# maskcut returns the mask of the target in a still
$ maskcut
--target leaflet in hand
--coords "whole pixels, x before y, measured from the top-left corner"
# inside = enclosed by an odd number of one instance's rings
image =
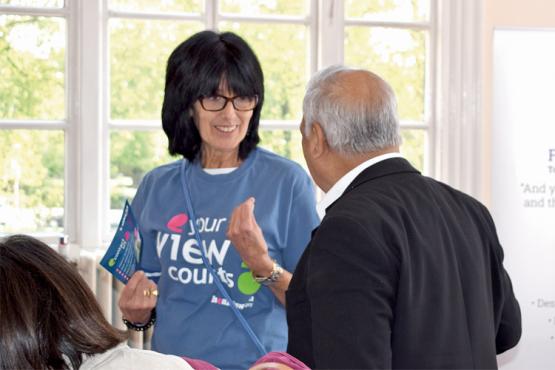
[[[102,259],[100,264],[111,273],[119,280],[126,284],[136,270],[139,263],[141,252],[141,239],[140,234],[136,220],[129,203],[126,201],[121,219],[113,239],[110,245]]]

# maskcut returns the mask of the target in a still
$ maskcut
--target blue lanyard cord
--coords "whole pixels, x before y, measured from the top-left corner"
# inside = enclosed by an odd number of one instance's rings
[[[218,289],[228,302],[235,315],[261,354],[261,355],[265,355],[267,352],[261,342],[237,307],[222,283],[216,272],[206,256],[206,252],[202,244],[196,221],[190,193],[186,180],[186,172],[187,160],[183,159],[180,173],[183,192],[185,197],[187,210],[193,227],[196,240],[201,251],[201,257],[205,266],[213,277],[216,285]]]

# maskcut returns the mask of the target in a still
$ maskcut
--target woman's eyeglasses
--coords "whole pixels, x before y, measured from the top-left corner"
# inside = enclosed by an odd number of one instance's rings
[[[201,96],[199,99],[201,105],[204,110],[214,112],[224,110],[228,102],[231,102],[235,110],[240,111],[249,111],[254,110],[258,102],[258,96],[241,96],[227,97],[220,95],[214,95],[210,96]]]

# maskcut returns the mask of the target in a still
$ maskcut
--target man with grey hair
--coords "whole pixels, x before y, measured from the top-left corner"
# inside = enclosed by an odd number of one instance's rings
[[[503,251],[496,234],[495,226],[487,209],[476,200],[444,184],[422,175],[399,154],[400,139],[395,97],[390,86],[378,76],[368,71],[333,66],[315,75],[309,83],[303,105],[304,117],[301,126],[303,152],[312,177],[326,194],[318,208],[323,218],[296,268],[286,296],[289,337],[288,352],[314,368],[474,369],[497,368],[496,355],[516,345],[521,335],[521,315],[509,277],[503,266]]]

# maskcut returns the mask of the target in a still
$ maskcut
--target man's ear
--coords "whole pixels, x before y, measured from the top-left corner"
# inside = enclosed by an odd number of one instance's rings
[[[311,126],[311,131],[310,135],[312,136],[312,153],[315,158],[317,158],[325,154],[329,150],[329,146],[326,138],[325,133],[321,126],[318,122],[314,122]]]

